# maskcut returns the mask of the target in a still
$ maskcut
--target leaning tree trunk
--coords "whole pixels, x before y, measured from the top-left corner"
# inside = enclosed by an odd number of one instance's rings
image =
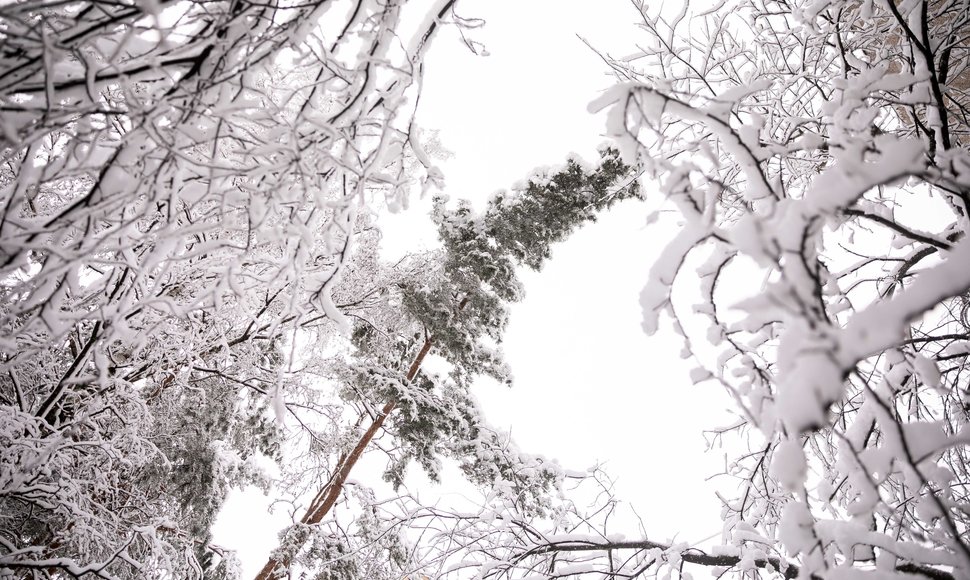
[[[397,401],[392,400],[387,402],[349,454],[344,454],[339,458],[337,468],[331,478],[317,493],[299,523],[310,525],[317,524],[327,515],[335,504],[350,473],[366,449],[370,442],[382,426],[385,420],[396,407]],[[254,580],[271,580],[275,572],[286,569],[290,563],[288,558],[277,559],[271,556],[268,561],[256,576]],[[409,369],[405,378],[406,382],[412,382],[432,345],[432,338],[428,337]]]

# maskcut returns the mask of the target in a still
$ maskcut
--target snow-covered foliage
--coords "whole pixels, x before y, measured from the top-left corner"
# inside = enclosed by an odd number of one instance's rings
[[[642,167],[680,216],[683,226],[654,265],[641,299],[647,333],[669,324],[685,338],[685,354],[704,367],[694,377],[721,384],[737,402],[738,422],[716,432],[743,445],[724,473],[738,484],[737,496],[724,498],[722,548],[710,556],[691,548],[599,536],[555,538],[524,526],[514,513],[503,516],[511,531],[489,548],[494,565],[480,569],[480,578],[559,577],[630,578],[712,565],[715,576],[809,578],[970,578],[970,454],[970,375],[967,371],[970,291],[970,93],[970,4],[965,0],[758,0],[722,3],[703,13],[659,14],[657,5],[637,1],[645,37],[638,52],[622,59],[604,57],[622,81],[590,107],[608,110],[608,128],[629,163]],[[699,303],[673,290],[700,287]],[[590,520],[574,515],[577,527]]]
[[[280,434],[266,407],[284,410],[285,392],[300,383],[283,370],[298,330],[349,327],[332,296],[353,251],[359,208],[373,198],[400,208],[412,187],[406,158],[429,159],[413,150],[418,140],[411,127],[424,54],[438,25],[454,21],[449,0],[412,8],[398,1],[188,2],[6,2],[0,9],[0,397],[0,577],[198,578],[231,573],[224,553],[209,543],[209,528],[230,484],[261,479],[251,460],[258,453],[275,456]],[[402,21],[417,23],[405,38]],[[424,20],[408,11],[430,10]]]
[[[419,573],[484,578],[637,577],[710,566],[718,574],[795,578],[970,577],[969,426],[970,228],[970,0],[760,0],[725,2],[700,15],[660,15],[636,0],[646,38],[635,55],[606,61],[622,81],[592,106],[610,111],[608,131],[618,144],[593,168],[574,161],[491,201],[484,211],[440,199],[432,212],[444,247],[436,252],[382,264],[367,202],[403,209],[411,187],[440,179],[412,121],[428,41],[441,23],[476,26],[452,13],[453,0],[432,0],[426,19],[408,18],[404,1],[186,2],[6,2],[0,14],[0,577],[223,578],[237,575],[232,555],[210,542],[212,520],[232,485],[265,482],[255,458],[279,458],[284,425],[291,416],[307,440],[304,486],[318,485],[303,518],[287,529],[259,578],[278,576],[293,562],[318,578],[417,578]],[[722,384],[737,402],[739,420],[717,432],[747,445],[726,468],[739,493],[724,500],[722,545],[714,551],[611,536],[602,529],[612,503],[586,511],[550,492],[567,476],[553,462],[519,451],[507,436],[489,429],[468,388],[476,375],[510,380],[500,349],[509,303],[523,297],[516,267],[540,268],[555,243],[619,199],[639,194],[627,168],[634,165],[650,176],[684,221],[680,233],[664,250],[641,297],[646,332],[671,324],[701,368],[692,376]],[[398,487],[414,462],[436,479],[445,459],[457,460],[468,479],[486,488],[483,511],[468,514],[400,502],[397,516],[348,475],[378,433],[386,433],[387,481]],[[338,498],[358,506],[349,525],[331,516]],[[673,292],[678,283],[700,287],[700,304]],[[328,401],[309,385],[323,377],[337,393]],[[435,357],[444,372],[421,371],[425,357]]]
[[[344,356],[332,356],[323,371],[330,382],[339,386],[342,399],[360,412],[352,430],[357,434],[327,470],[297,527],[284,531],[280,546],[256,578],[268,580],[294,565],[313,569],[317,560],[311,539],[323,533],[335,538],[342,530],[331,513],[346,487],[351,472],[378,433],[383,431],[382,447],[390,458],[384,477],[396,490],[403,485],[408,467],[416,462],[434,482],[438,480],[445,459],[455,460],[468,481],[488,491],[494,502],[531,516],[546,514],[563,475],[557,463],[519,451],[509,437],[490,428],[470,390],[472,379],[485,374],[506,383],[512,381],[500,349],[510,303],[522,297],[522,288],[516,274],[517,265],[540,269],[553,245],[618,201],[639,195],[637,183],[614,149],[605,149],[599,164],[590,168],[573,159],[543,180],[531,180],[521,189],[494,197],[480,213],[463,200],[451,208],[444,197],[435,200],[432,217],[438,225],[443,248],[430,253],[406,256],[394,264],[383,264],[370,252],[347,268],[347,282],[367,271],[363,300],[348,301],[345,311],[353,321],[352,346]],[[423,363],[429,356],[448,371],[439,373],[424,370]],[[425,565],[408,558],[407,566]],[[361,504],[362,514],[374,508]],[[400,575],[408,570],[402,562]]]

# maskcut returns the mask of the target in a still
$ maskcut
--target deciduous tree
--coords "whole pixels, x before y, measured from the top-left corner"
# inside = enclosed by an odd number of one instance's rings
[[[635,2],[646,38],[632,57],[605,60],[622,82],[591,105],[609,111],[608,127],[628,161],[643,168],[681,216],[684,226],[662,253],[641,296],[646,332],[655,332],[669,321],[701,369],[694,377],[722,385],[737,403],[738,421],[716,432],[742,446],[723,474],[738,483],[738,495],[724,499],[722,545],[713,553],[645,540],[620,541],[586,528],[591,520],[576,514],[571,526],[528,521],[511,511],[503,516],[496,542],[483,542],[480,577],[573,577],[632,578],[702,565],[739,577],[839,578],[890,577],[964,578],[970,575],[968,471],[968,291],[970,287],[968,104],[970,6],[964,0],[796,1],[724,2],[701,14],[661,14],[650,4]],[[702,302],[690,305],[673,290],[676,284],[700,285]],[[736,304],[740,284],[750,297]]]
[[[254,478],[244,459],[260,451],[272,453],[279,437],[265,407],[285,408],[284,392],[300,383],[285,371],[292,335],[310,327],[327,333],[348,324],[331,297],[353,249],[360,207],[370,200],[403,206],[413,181],[405,172],[407,155],[426,161],[411,123],[425,53],[434,32],[445,22],[463,22],[452,11],[453,0],[434,1],[410,38],[400,36],[405,2],[226,2],[12,2],[0,7],[0,386],[0,569],[17,577],[199,578],[214,550],[207,531],[230,483]]]

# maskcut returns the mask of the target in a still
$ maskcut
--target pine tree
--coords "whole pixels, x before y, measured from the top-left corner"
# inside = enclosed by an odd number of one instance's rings
[[[477,485],[505,485],[518,508],[530,513],[543,509],[543,494],[556,484],[561,474],[554,464],[507,449],[501,437],[488,428],[469,390],[472,378],[484,374],[504,382],[512,382],[499,348],[511,305],[525,295],[515,269],[521,265],[538,270],[549,256],[553,245],[618,201],[639,195],[637,183],[614,149],[606,149],[598,166],[592,169],[573,159],[548,177],[531,179],[523,190],[495,196],[480,215],[464,199],[450,209],[445,196],[434,199],[433,215],[443,247],[433,259],[421,258],[428,268],[399,280],[385,291],[395,295],[372,321],[362,319],[355,324],[352,336],[355,352],[337,375],[349,386],[345,394],[381,408],[351,450],[341,456],[330,480],[319,491],[297,526],[316,526],[330,513],[350,473],[376,434],[386,425],[399,447],[384,477],[397,487],[402,483],[409,463],[416,462],[436,481],[443,457],[459,460],[464,474]],[[290,536],[256,576],[257,580],[268,580],[289,566],[302,546]],[[442,358],[452,368],[447,378],[421,372],[421,365],[430,353]]]

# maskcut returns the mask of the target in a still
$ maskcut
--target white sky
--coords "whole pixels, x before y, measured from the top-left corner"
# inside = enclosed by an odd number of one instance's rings
[[[566,468],[580,470],[600,461],[617,481],[617,496],[636,505],[651,539],[697,541],[720,531],[719,504],[704,479],[723,468],[723,455],[705,455],[702,430],[727,422],[729,402],[715,384],[692,386],[687,376],[693,365],[679,358],[681,343],[667,329],[652,339],[641,332],[638,297],[654,257],[672,232],[669,224],[645,227],[648,210],[645,204],[625,203],[554,250],[553,259],[541,273],[523,273],[528,298],[515,306],[504,347],[517,382],[511,391],[482,380],[475,391],[493,425],[510,430],[523,450],[556,458]],[[575,36],[580,34],[601,50],[622,54],[635,51],[637,14],[627,0],[574,1],[532,0],[528,2],[464,0],[458,4],[461,16],[485,18],[488,26],[472,33],[489,51],[490,57],[473,56],[460,42],[453,28],[446,28],[431,48],[418,120],[424,130],[440,129],[440,140],[455,156],[443,164],[448,195],[482,201],[490,194],[528,176],[537,165],[560,165],[571,151],[593,161],[604,130],[604,117],[587,114],[586,105],[613,82],[601,60]],[[276,543],[276,532],[287,523],[285,514],[277,514],[254,529],[251,518],[267,504],[259,493],[233,494],[216,528],[216,543],[239,550],[245,577],[254,575]],[[420,202],[409,213],[384,222],[388,244],[411,244],[416,222],[428,224]]]

